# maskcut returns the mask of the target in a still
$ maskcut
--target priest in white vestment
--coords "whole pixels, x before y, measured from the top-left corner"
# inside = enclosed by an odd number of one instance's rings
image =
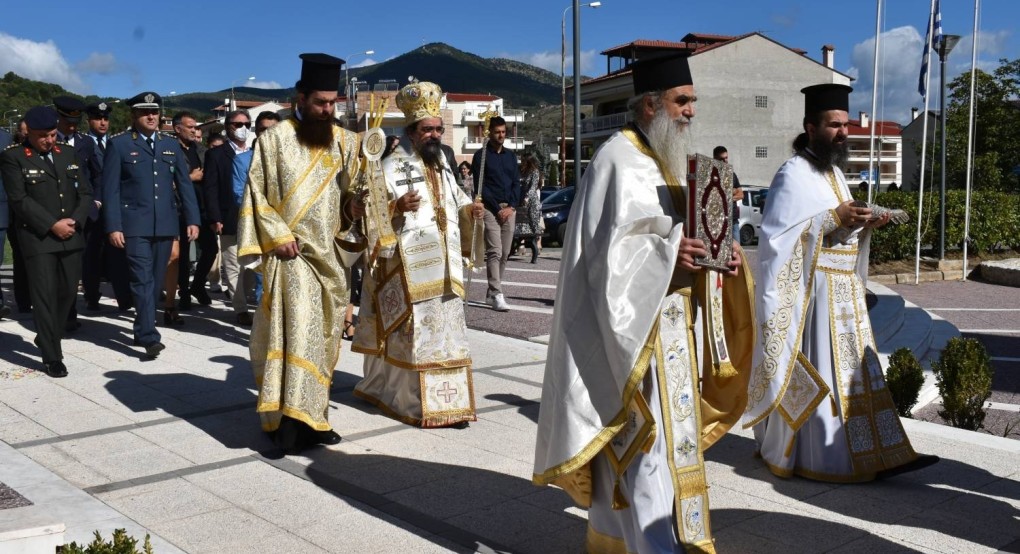
[[[685,238],[687,139],[696,98],[687,58],[673,56],[637,61],[633,66],[635,97],[629,102],[634,123],[612,136],[595,155],[582,180],[569,217],[544,380],[535,457],[534,483],[562,487],[589,515],[586,548],[591,553],[713,552],[703,452],[739,419],[743,406],[752,343],[751,284],[736,246],[723,291],[726,337],[731,363],[715,366],[709,341],[702,323],[709,273],[694,264],[694,257],[707,255],[703,241]]]
[[[795,475],[831,482],[860,482],[917,469],[938,461],[936,457],[915,454],[899,420],[880,365],[865,300],[869,245],[872,230],[889,222],[888,215],[874,218],[866,205],[855,205],[841,167],[846,162],[849,85],[825,84],[805,88],[805,132],[794,141],[795,155],[780,168],[771,185],[760,236],[755,296],[758,328],[744,424],[753,427],[761,458],[774,474],[784,477]]]
[[[463,278],[464,256],[471,251],[469,242],[462,246],[462,236],[470,240],[473,218],[481,218],[484,208],[480,202],[474,204],[458,185],[440,146],[444,130],[441,110],[442,90],[433,83],[413,82],[402,89],[395,100],[405,115],[406,131],[395,151],[381,162],[389,197],[392,228],[397,236],[396,247],[372,260],[364,278],[359,327],[352,350],[365,354],[364,377],[357,385],[353,394],[372,403],[397,420],[420,427],[465,427],[476,419],[470,357],[463,303],[464,291]]]

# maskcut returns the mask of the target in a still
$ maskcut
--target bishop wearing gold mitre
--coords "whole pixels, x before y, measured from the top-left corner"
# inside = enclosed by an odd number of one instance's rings
[[[333,431],[327,415],[331,377],[340,355],[343,314],[350,295],[348,280],[341,260],[339,244],[357,211],[351,184],[358,173],[358,136],[334,124],[334,115],[342,60],[325,54],[301,54],[303,62],[293,116],[263,133],[256,143],[239,214],[238,231],[238,257],[242,265],[256,265],[263,277],[264,293],[254,317],[250,343],[250,357],[259,390],[257,408],[264,431],[271,433],[278,446],[292,452],[316,444],[337,444],[342,437]]]
[[[405,132],[395,151],[381,162],[387,191],[386,203],[397,245],[371,263],[365,277],[360,315],[361,319],[353,350],[365,354],[364,379],[357,384],[354,394],[370,402],[397,419],[420,427],[464,427],[476,419],[471,370],[471,362],[463,304],[464,291],[463,277],[464,259],[470,252],[472,218],[482,218],[484,208],[480,202],[474,203],[460,188],[441,148],[444,129],[440,110],[443,93],[436,84],[414,81],[399,92],[395,101],[405,116]]]

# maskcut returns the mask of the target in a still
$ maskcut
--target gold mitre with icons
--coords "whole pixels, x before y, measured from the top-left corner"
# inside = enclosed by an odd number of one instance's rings
[[[402,88],[396,97],[397,107],[401,109],[405,116],[405,124],[409,125],[427,118],[441,118],[440,106],[443,92],[436,83],[415,81]]]

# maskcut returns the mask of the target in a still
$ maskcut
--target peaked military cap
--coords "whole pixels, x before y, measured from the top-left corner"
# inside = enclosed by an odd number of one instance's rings
[[[126,102],[129,107],[133,109],[159,109],[161,106],[162,100],[160,95],[154,92],[148,91],[147,92],[143,92],[127,100]]]
[[[104,117],[108,118],[112,109],[112,105],[102,101],[101,102],[90,104],[86,106],[85,111],[88,117],[94,119]]]
[[[53,98],[53,104],[58,114],[63,117],[70,119],[79,119],[84,111],[85,105],[83,101],[69,96],[58,96]]]

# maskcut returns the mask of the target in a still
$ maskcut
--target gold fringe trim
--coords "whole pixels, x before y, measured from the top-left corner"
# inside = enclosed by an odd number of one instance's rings
[[[624,539],[608,535],[595,530],[589,521],[586,534],[586,552],[589,554],[632,554],[627,549]]]
[[[533,474],[532,482],[539,486],[551,484],[560,475],[574,472],[591,461],[619,431],[627,422],[630,402],[637,389],[638,385],[648,370],[659,334],[658,317],[655,317],[647,338],[633,366],[623,391],[621,409],[609,424],[573,457],[539,474]]]

